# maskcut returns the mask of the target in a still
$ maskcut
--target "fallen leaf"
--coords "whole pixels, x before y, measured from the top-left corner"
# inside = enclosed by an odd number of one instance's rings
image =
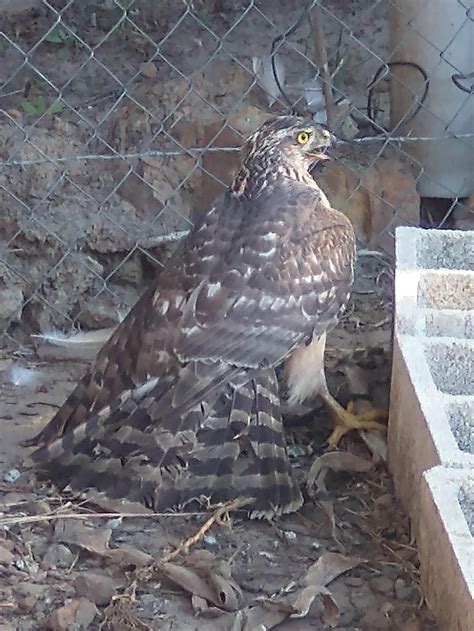
[[[306,584],[317,583],[324,586],[328,585],[339,576],[364,562],[363,558],[353,557],[348,557],[338,553],[332,552],[324,552],[315,563],[311,565],[306,574],[304,581]]]
[[[88,599],[97,605],[102,606],[108,605],[115,593],[117,585],[115,581],[108,576],[91,572],[84,572],[77,575],[73,582],[77,595]]]
[[[232,631],[254,631],[261,629],[266,631],[277,626],[289,618],[299,618],[307,616],[316,598],[320,596],[323,607],[323,619],[328,626],[336,626],[339,618],[339,608],[327,586],[339,576],[362,563],[363,559],[345,556],[341,554],[330,552],[324,552],[319,559],[309,567],[306,573],[299,582],[300,587],[294,592],[283,598],[266,601],[259,605],[245,609],[240,617],[236,617]]]
[[[89,629],[92,622],[99,612],[95,604],[83,598],[73,600],[65,605],[55,610],[44,623],[44,628],[56,631],[66,631],[69,629],[75,629],[78,631],[81,629]]]
[[[170,562],[159,564],[160,572],[169,580],[191,594],[199,597],[226,611],[234,611],[238,609],[241,597],[241,590],[232,578],[229,565],[224,561],[218,559],[210,552],[203,550],[197,550],[187,556],[184,560],[185,566]]]
[[[309,493],[315,485],[319,491],[327,492],[324,481],[328,470],[339,471],[366,472],[372,468],[374,462],[366,460],[348,452],[340,451],[332,451],[315,458],[308,473],[307,486]]]
[[[194,613],[197,615],[204,613],[209,609],[206,599],[202,598],[202,597],[192,593],[191,599],[191,603],[193,608]]]
[[[85,525],[82,521],[62,519],[56,522],[54,533],[55,541],[75,545],[91,553],[101,556],[109,556],[110,552],[108,545],[112,530],[107,528],[95,528]]]
[[[135,566],[135,568],[140,568],[149,565],[153,562],[153,557],[147,553],[125,544],[119,548],[111,549],[107,552],[111,562],[123,566]]]
[[[323,621],[324,625],[333,628],[337,627],[339,622],[340,612],[339,608],[332,594],[328,591],[326,592],[321,592],[321,598],[323,606]]]
[[[372,455],[372,459],[374,464],[381,462],[387,462],[387,443],[385,435],[378,431],[366,431],[360,432],[360,436],[367,446]]]

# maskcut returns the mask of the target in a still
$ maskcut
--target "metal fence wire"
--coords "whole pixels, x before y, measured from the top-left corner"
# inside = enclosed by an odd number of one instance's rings
[[[472,47],[474,8],[470,0],[326,0],[269,0],[232,2],[225,0],[2,0],[0,40],[0,337],[2,344],[20,354],[28,345],[31,334],[76,326],[88,329],[114,326],[132,306],[180,238],[235,173],[241,141],[270,114],[299,112],[333,127],[339,139],[339,159],[318,176],[333,205],[348,213],[353,221],[361,247],[393,254],[394,228],[401,224],[464,228],[473,228],[473,88]]]

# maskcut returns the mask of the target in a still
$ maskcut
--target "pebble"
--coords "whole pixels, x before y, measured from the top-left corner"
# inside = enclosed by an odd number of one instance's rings
[[[296,541],[297,537],[297,534],[293,531],[284,531],[284,535],[287,540],[292,541]]]
[[[84,598],[74,600],[55,610],[48,619],[45,628],[52,629],[52,631],[67,631],[73,629],[77,631],[84,629],[90,629],[92,622],[99,612],[95,604]]]
[[[48,549],[43,559],[42,567],[51,568],[56,567],[61,568],[69,568],[73,563],[75,556],[68,547],[62,544],[52,544]]]
[[[203,539],[206,544],[210,546],[217,546],[218,544],[218,542],[215,536],[207,534],[207,535],[204,536]]]
[[[394,590],[394,586],[393,581],[391,578],[381,575],[383,576],[378,576],[370,579],[369,584],[371,588],[378,592],[382,593],[386,595],[392,595]]]
[[[115,592],[116,587],[113,579],[105,575],[89,572],[85,572],[78,575],[73,582],[77,595],[83,597],[100,606],[105,606],[109,604]]]
[[[3,477],[3,480],[8,483],[12,484],[14,483],[20,478],[21,474],[19,470],[17,469],[11,469],[5,473]]]
[[[8,548],[3,546],[4,545],[0,545],[0,564],[8,564],[12,563],[14,559],[14,555],[13,554]]]

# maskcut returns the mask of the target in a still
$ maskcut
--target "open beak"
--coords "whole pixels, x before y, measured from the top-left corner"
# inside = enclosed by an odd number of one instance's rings
[[[310,159],[315,162],[318,161],[328,161],[332,159],[332,156],[328,154],[328,152],[336,141],[336,137],[332,134],[327,133],[331,136],[329,137],[327,144],[318,146],[308,152]]]
[[[332,159],[330,155],[328,155],[325,151],[325,149],[329,149],[329,147],[319,148],[316,150],[309,152],[308,153],[308,154],[312,160],[323,161],[327,161]]]

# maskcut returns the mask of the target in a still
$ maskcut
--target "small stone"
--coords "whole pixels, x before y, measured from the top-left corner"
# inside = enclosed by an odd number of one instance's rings
[[[21,596],[17,598],[17,604],[19,608],[25,611],[30,611],[35,605],[38,599],[37,597],[31,594],[28,596]]]
[[[27,558],[20,558],[15,560],[14,564],[20,571],[29,573],[30,574],[36,574],[39,570],[39,565],[34,561]]]
[[[154,79],[157,75],[157,68],[156,66],[153,62],[149,61],[151,62],[147,62],[140,64],[139,69],[141,74],[144,76],[149,79]]]
[[[212,546],[217,546],[218,544],[217,538],[212,535],[205,535],[203,538],[204,541],[207,545]]]
[[[123,518],[121,517],[116,517],[118,518],[113,518],[108,520],[106,523],[106,527],[109,528],[113,530],[117,528],[122,524]]]
[[[402,587],[397,590],[395,590],[396,596],[397,599],[401,601],[408,601],[412,600],[413,597],[415,592],[415,588],[411,586],[404,586],[406,587]]]
[[[19,470],[15,468],[11,469],[5,473],[3,478],[5,482],[12,484],[14,483],[20,478],[21,474]]]
[[[36,501],[32,501],[27,503],[26,508],[29,514],[36,515],[47,514],[51,512],[50,504],[44,500],[40,500]]]
[[[4,564],[6,565],[12,563],[14,559],[14,555],[13,554],[8,548],[3,545],[0,545],[0,564]]]
[[[394,591],[393,580],[386,576],[377,576],[377,577],[370,579],[369,583],[372,589],[380,593],[387,595],[391,595]]]
[[[74,585],[77,595],[86,598],[97,605],[101,606],[105,606],[109,604],[115,592],[116,587],[114,580],[105,575],[92,573],[93,572],[84,572],[76,577],[74,581]]]
[[[285,530],[284,535],[288,541],[296,541],[297,537],[296,533],[293,531],[286,531]]]
[[[72,601],[57,609],[51,615],[46,621],[45,627],[54,631],[67,631],[70,629],[77,631],[84,629],[89,629],[92,622],[99,612],[95,604],[84,598],[80,598]]]
[[[62,544],[52,544],[48,549],[43,559],[42,567],[51,568],[56,567],[61,568],[67,568],[71,566],[74,560],[75,556],[68,547]]]
[[[317,550],[321,549],[322,545],[320,542],[316,541],[312,541],[310,544],[310,548],[314,550]]]
[[[357,628],[364,629],[376,630],[385,629],[393,629],[393,622],[380,608],[371,608],[367,610],[364,616],[359,620],[357,624]]]

